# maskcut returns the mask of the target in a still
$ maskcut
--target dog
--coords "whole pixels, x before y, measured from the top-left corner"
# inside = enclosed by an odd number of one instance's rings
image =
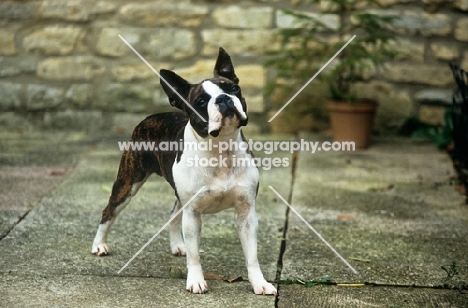
[[[207,79],[198,84],[191,84],[174,72],[167,70],[160,70],[161,85],[171,104],[183,112],[171,112],[152,115],[143,120],[134,130],[131,138],[132,142],[154,142],[158,144],[169,141],[180,141],[196,143],[211,142],[212,147],[208,149],[193,148],[168,151],[125,151],[122,156],[117,176],[108,204],[103,211],[91,252],[99,256],[109,254],[107,238],[111,225],[151,174],[155,173],[165,178],[174,190],[176,198],[171,218],[174,218],[170,224],[170,245],[172,254],[179,256],[186,255],[187,265],[187,274],[186,289],[193,293],[206,293],[208,289],[203,273],[199,255],[201,224],[201,214],[216,213],[228,208],[235,208],[237,215],[237,228],[245,258],[249,281],[255,294],[277,294],[276,288],[265,280],[258,263],[257,254],[257,232],[258,222],[255,209],[255,201],[259,185],[258,167],[233,163],[235,158],[252,159],[253,155],[249,149],[238,147],[220,153],[217,146],[222,142],[234,142],[238,144],[246,141],[240,127],[247,125],[248,119],[246,102],[241,93],[241,89],[230,57],[224,49],[220,48],[214,70],[214,78]],[[194,159],[222,159],[224,164],[217,166],[192,166]],[[177,216],[173,217],[186,203],[186,208]]]

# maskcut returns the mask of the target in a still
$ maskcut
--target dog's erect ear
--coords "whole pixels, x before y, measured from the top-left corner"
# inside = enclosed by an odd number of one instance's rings
[[[184,111],[186,103],[183,99],[187,100],[188,96],[191,86],[187,81],[175,73],[169,70],[162,69],[160,72],[161,77],[160,83],[164,91],[168,97],[171,105],[180,109]],[[174,90],[177,92],[175,94]]]
[[[239,80],[235,73],[233,65],[230,57],[226,51],[221,47],[220,46],[218,57],[215,65],[214,72],[214,77],[220,77],[218,76],[224,77],[232,81],[237,84],[239,83]]]

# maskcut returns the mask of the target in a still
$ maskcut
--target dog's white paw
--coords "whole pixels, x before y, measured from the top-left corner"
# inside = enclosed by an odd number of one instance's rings
[[[277,293],[277,291],[275,287],[270,283],[264,280],[263,282],[255,283],[257,284],[252,284],[253,289],[255,294],[262,295],[276,295]]]
[[[192,293],[197,294],[203,294],[209,291],[203,275],[201,268],[195,268],[191,270],[189,268],[187,276],[186,290]]]
[[[208,288],[206,283],[204,279],[200,279],[202,280],[197,280],[191,281],[187,280],[187,284],[186,287],[187,291],[188,291],[195,294],[203,294],[208,292]]]
[[[172,244],[171,242],[171,251],[173,255],[178,256],[185,256],[186,254],[185,247],[184,243],[176,243]]]
[[[99,256],[106,255],[109,253],[109,249],[106,243],[102,243],[98,244],[93,243],[92,249],[91,252]]]

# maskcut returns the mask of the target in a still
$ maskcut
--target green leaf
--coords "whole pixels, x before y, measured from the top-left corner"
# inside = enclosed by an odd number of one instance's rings
[[[448,266],[441,266],[441,269],[445,271],[447,275],[446,281],[451,279],[455,276],[459,274],[458,269],[458,264],[454,261],[452,264],[447,267]]]
[[[298,284],[303,285],[308,288],[312,287],[316,285],[327,285],[332,284],[331,278],[330,276],[326,276],[324,277],[319,279],[315,279],[307,281],[305,281],[302,279],[298,278],[294,279],[280,280],[277,282],[280,284],[288,284],[286,285],[294,284]]]

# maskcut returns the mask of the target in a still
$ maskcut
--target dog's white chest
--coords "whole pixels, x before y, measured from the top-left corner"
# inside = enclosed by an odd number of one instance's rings
[[[215,213],[223,210],[229,208],[235,207],[242,204],[249,199],[249,197],[245,190],[241,189],[238,182],[230,180],[224,184],[219,181],[215,181],[211,183],[207,183],[205,191],[202,194],[197,204],[192,208],[202,213]]]
[[[204,186],[205,188],[193,202],[190,206],[192,209],[202,213],[215,213],[223,210],[250,202],[255,199],[256,189],[258,182],[258,170],[254,167],[203,167],[197,166],[187,167],[186,163],[194,156],[184,153],[179,163],[174,166],[174,180],[176,184],[178,194],[185,199],[193,195]]]
[[[241,206],[255,200],[256,191],[258,183],[259,176],[257,168],[249,163],[252,158],[250,154],[244,151],[228,151],[219,153],[216,148],[212,151],[200,151],[194,150],[188,151],[184,151],[179,162],[176,162],[173,167],[173,176],[179,197],[183,200],[188,200],[198,191],[203,187],[204,189],[192,203],[188,206],[196,211],[203,213],[215,213],[231,207]]]

